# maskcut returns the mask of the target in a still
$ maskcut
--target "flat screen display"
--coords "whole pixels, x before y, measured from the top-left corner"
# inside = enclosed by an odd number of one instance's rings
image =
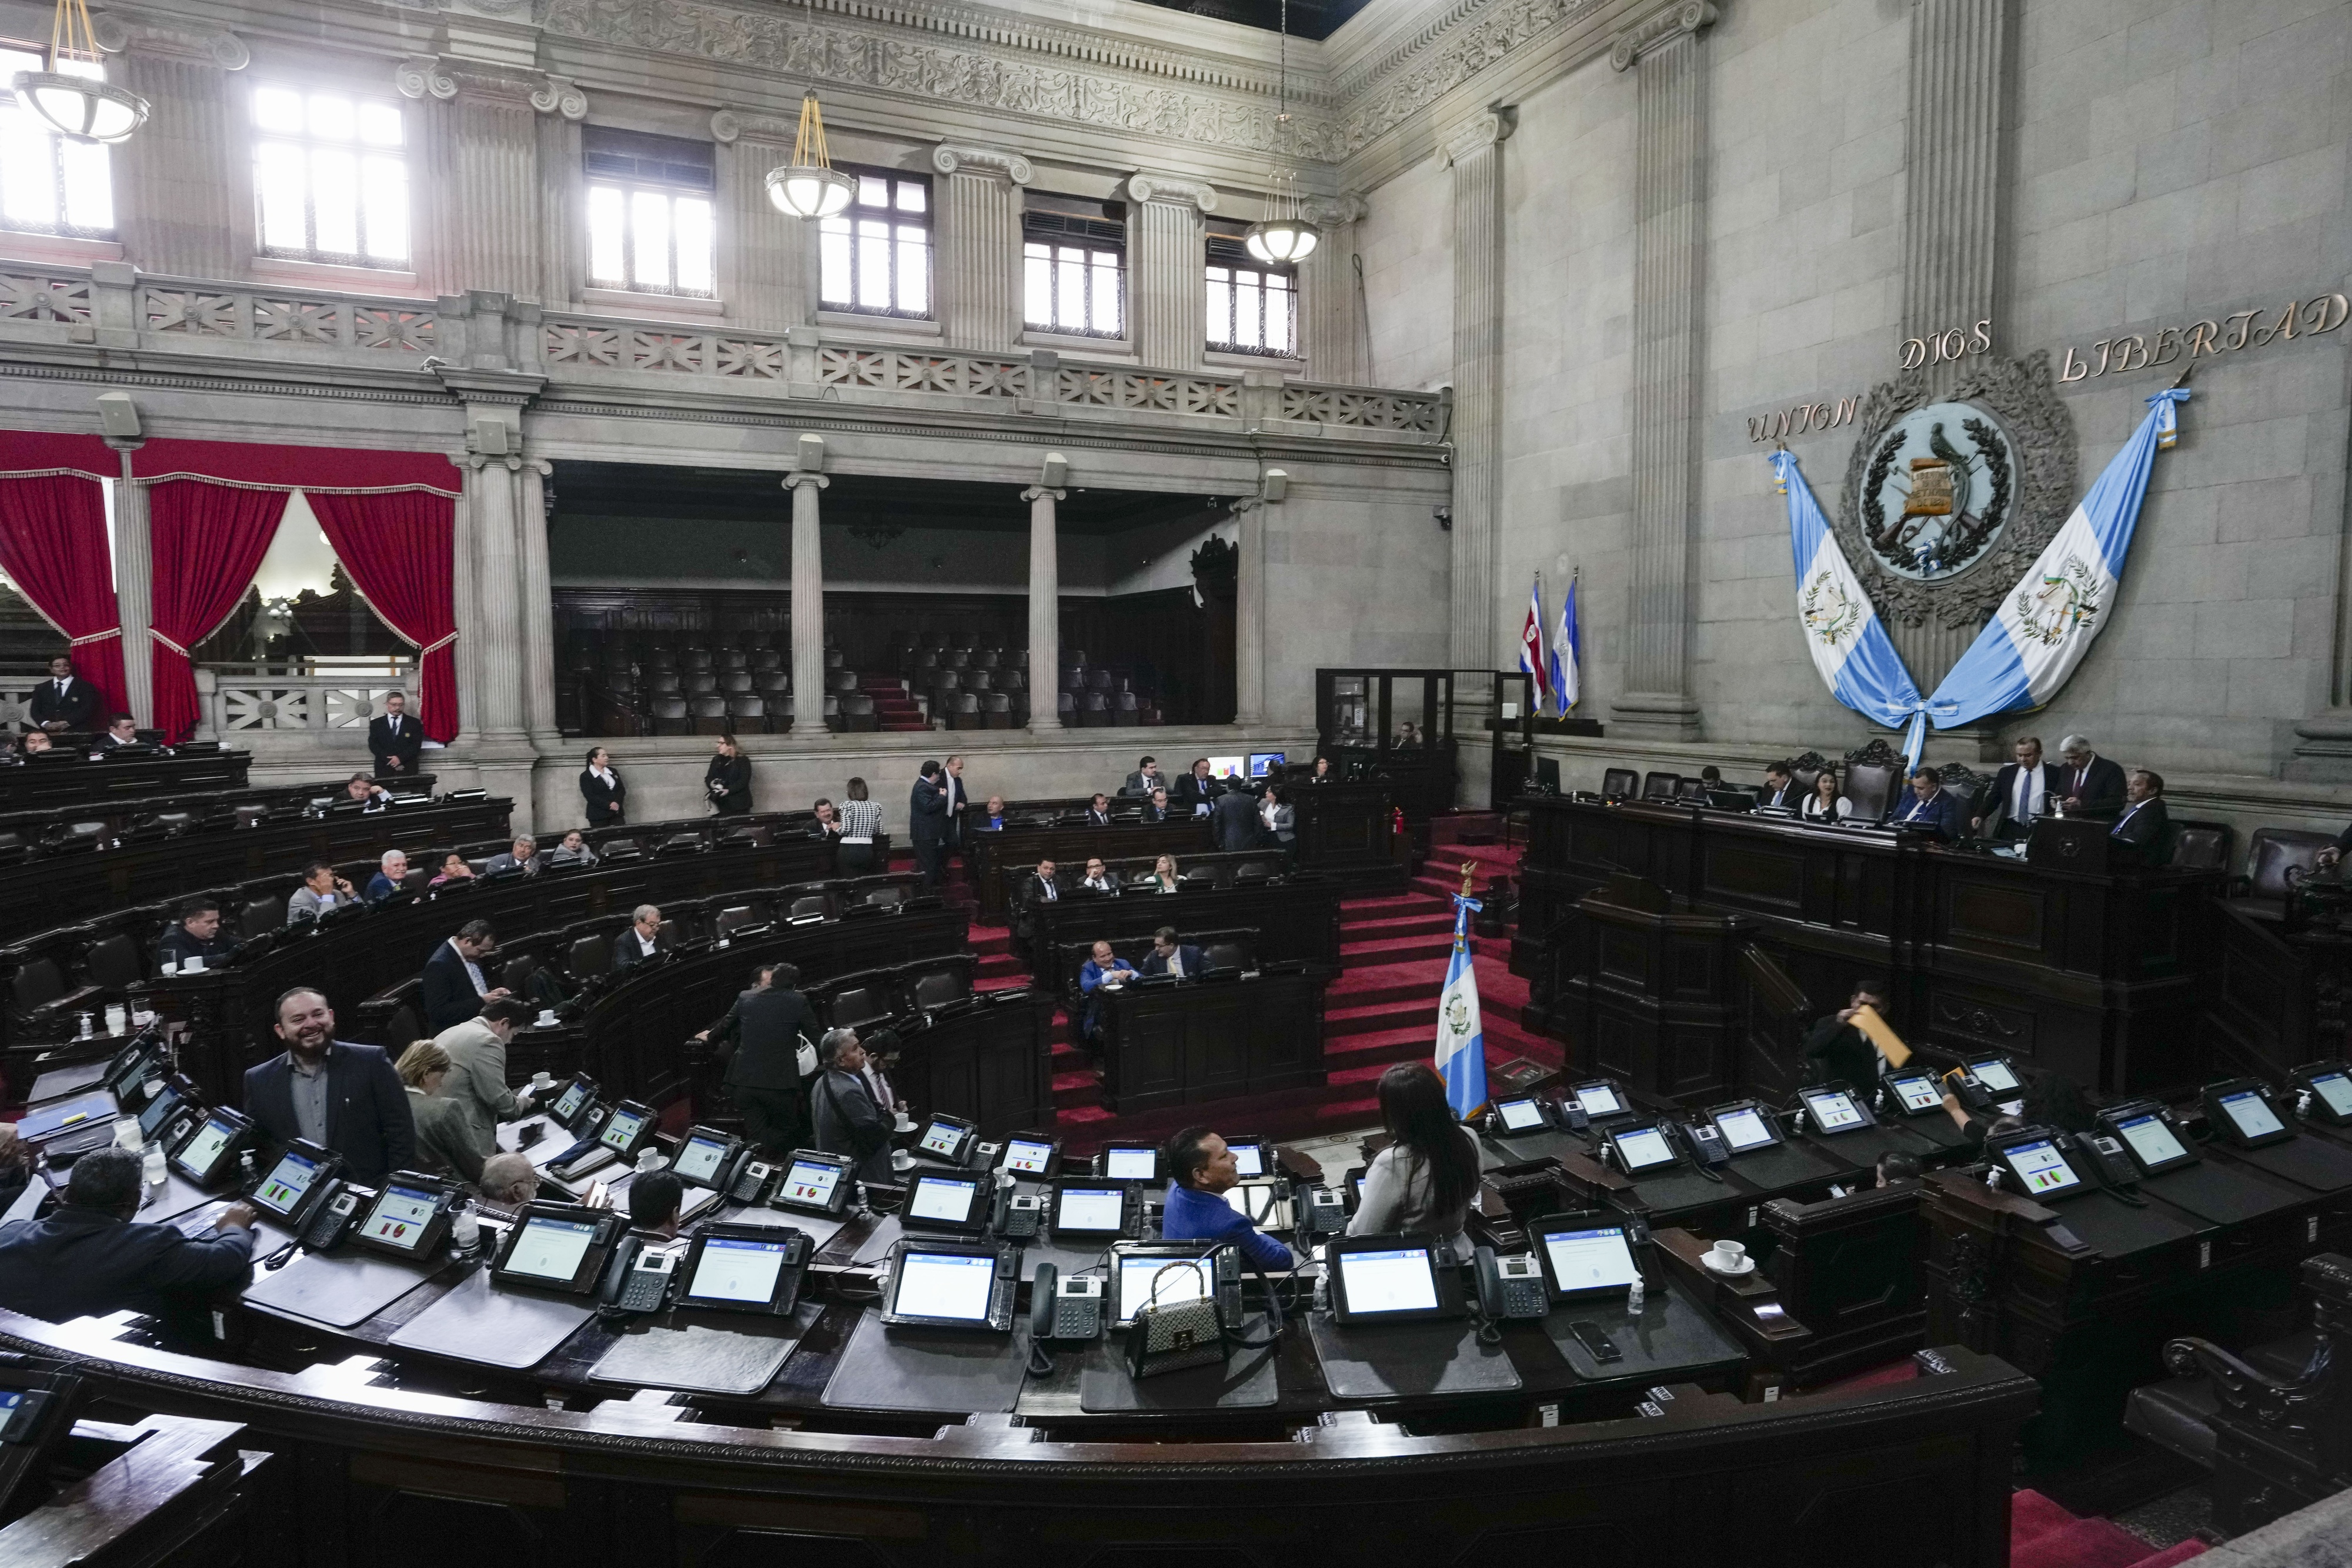
[[[1154,1299],[1154,1281],[1161,1270],[1175,1265],[1164,1279],[1159,1281],[1156,1300],[1163,1305],[1198,1299],[1207,1294],[1214,1266],[1213,1261],[1203,1259],[1173,1258],[1163,1256],[1123,1256],[1118,1259],[1118,1322],[1129,1323],[1141,1306]]]
[[[1285,752],[1249,753],[1249,774],[1254,780],[1266,778],[1271,771],[1286,765],[1286,758]]]
[[[1654,1127],[1638,1129],[1619,1134],[1614,1141],[1630,1171],[1638,1171],[1673,1163],[1675,1158],[1675,1152],[1660,1131]]]
[[[596,1232],[595,1222],[536,1216],[528,1218],[506,1261],[504,1271],[558,1283],[569,1283],[577,1273]]]
[[[1848,1094],[1840,1091],[1807,1092],[1804,1097],[1813,1114],[1817,1127],[1825,1134],[1864,1124],[1864,1118]]]
[[[778,1198],[784,1202],[819,1207],[828,1206],[844,1174],[843,1168],[830,1164],[795,1160],[778,1191]]]
[[[2309,1082],[2315,1094],[2334,1114],[2352,1116],[2352,1079],[2342,1073],[2330,1072],[2313,1076]]]
[[[1575,1093],[1580,1108],[1589,1118],[1620,1114],[1625,1107],[1612,1085],[1598,1083],[1580,1087]]]
[[[980,1184],[975,1180],[950,1179],[925,1176],[918,1179],[907,1199],[907,1218],[954,1224],[964,1224],[971,1217]]]
[[[1567,1230],[1544,1233],[1545,1254],[1557,1287],[1562,1293],[1630,1286],[1639,1275],[1622,1228],[1612,1227],[1583,1230]]]
[[[436,1192],[389,1184],[361,1225],[360,1237],[373,1242],[412,1251],[421,1245],[439,1198]]]
[[[1211,778],[1220,779],[1243,778],[1246,758],[1243,756],[1224,756],[1208,758]]]
[[[236,1134],[236,1130],[232,1124],[216,1119],[207,1121],[184,1147],[178,1160],[187,1170],[200,1174],[209,1170]]]
[[[152,1139],[184,1103],[184,1096],[174,1088],[165,1085],[159,1090],[139,1114],[138,1123],[142,1137]]]
[[[958,1148],[964,1134],[964,1129],[949,1124],[934,1122],[921,1138],[919,1146],[928,1152],[943,1156],[952,1156]]]
[[[992,1257],[930,1253],[908,1250],[900,1257],[892,1311],[900,1315],[982,1323],[987,1322],[996,1261]]]
[[[704,1242],[697,1267],[685,1292],[688,1297],[753,1304],[772,1302],[787,1254],[788,1243],[713,1236]]]
[[[1350,1316],[1433,1310],[1438,1306],[1435,1278],[1427,1248],[1405,1248],[1369,1251],[1342,1251],[1339,1256],[1345,1299]]]
[[[1223,1196],[1229,1207],[1257,1225],[1266,1225],[1281,1195],[1275,1184],[1260,1182],[1239,1184],[1226,1190]]]
[[[1126,1181],[1150,1181],[1157,1178],[1158,1152],[1150,1148],[1113,1148],[1108,1150],[1104,1161],[1107,1178]]]
[[[1970,1070],[1981,1084],[1997,1094],[2012,1093],[2021,1089],[2020,1080],[2008,1062],[1995,1059],[1976,1063]]]
[[[91,1122],[110,1120],[118,1112],[117,1099],[110,1092],[102,1089],[78,1094],[60,1102],[26,1112],[16,1128],[18,1137],[36,1141],[69,1127]]]
[[[1545,1125],[1545,1119],[1540,1105],[1533,1100],[1507,1101],[1498,1105],[1497,1110],[1503,1126],[1507,1131],[1515,1132],[1538,1129]]]
[[[590,1091],[584,1083],[575,1081],[565,1089],[552,1108],[551,1113],[558,1121],[568,1122],[577,1115],[589,1097]]]
[[[2252,1090],[2242,1090],[2221,1095],[2220,1106],[2236,1126],[2241,1134],[2250,1139],[2263,1136],[2281,1131],[2283,1124],[2263,1099]]]
[[[1046,1170],[1054,1148],[1050,1143],[1017,1138],[1008,1142],[1004,1168],[1018,1174],[1041,1175]]]
[[[625,1152],[650,1117],[646,1113],[616,1109],[599,1136],[599,1143],[617,1152]]]
[[[1758,1110],[1752,1107],[1743,1107],[1716,1116],[1714,1122],[1733,1151],[1743,1151],[1774,1142],[1774,1134]]]
[[[707,1185],[713,1179],[727,1152],[727,1145],[723,1140],[704,1136],[688,1137],[674,1161],[673,1170],[681,1179]]]
[[[1124,1218],[1125,1188],[1065,1188],[1060,1192],[1054,1226],[1059,1231],[1085,1231],[1113,1235],[1121,1229]]]
[[[2184,1157],[2188,1152],[2164,1120],[2153,1113],[2130,1118],[2116,1124],[2116,1131],[2139,1159],[2144,1167],[2154,1168]]]
[[[1942,1096],[1935,1080],[1927,1075],[1894,1076],[1888,1080],[1900,1103],[1909,1112],[1922,1112],[1939,1105]]]
[[[2039,1196],[2065,1192],[2081,1186],[2081,1180],[2061,1153],[2050,1141],[2037,1141],[2010,1147],[2003,1151],[2003,1157],[2029,1195]]]
[[[1263,1146],[1256,1144],[1246,1144],[1234,1146],[1237,1175],[1243,1178],[1263,1177],[1266,1175]]]
[[[254,1194],[254,1201],[281,1217],[288,1215],[299,1205],[319,1174],[320,1163],[289,1149],[268,1174]]]

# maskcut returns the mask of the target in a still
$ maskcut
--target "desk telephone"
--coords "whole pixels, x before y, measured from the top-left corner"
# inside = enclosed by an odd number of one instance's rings
[[[1681,1130],[1690,1147],[1694,1162],[1702,1174],[1709,1175],[1728,1162],[1729,1153],[1726,1141],[1718,1129],[1709,1123],[1696,1121],[1682,1124]]]
[[[348,1185],[336,1181],[330,1195],[313,1213],[300,1235],[300,1243],[305,1250],[312,1252],[330,1252],[343,1240],[359,1218],[360,1195]]]
[[[1549,1311],[1549,1292],[1539,1265],[1532,1253],[1499,1257],[1491,1247],[1475,1248],[1475,1265],[1477,1294],[1481,1313],[1490,1321],[1543,1319]]]
[[[776,1171],[773,1165],[754,1158],[744,1161],[727,1194],[730,1202],[745,1205],[756,1204],[764,1197]]]
[[[1080,1273],[1063,1278],[1054,1263],[1039,1263],[1032,1282],[1032,1339],[1037,1341],[1089,1341],[1101,1337],[1105,1323],[1105,1281],[1099,1276]]]
[[[2099,1179],[2109,1187],[2137,1186],[2140,1175],[2117,1138],[2100,1134],[2081,1134],[2072,1137],[2073,1145],[2086,1155]]]
[[[647,1249],[633,1241],[636,1253],[622,1266],[620,1258],[615,1258],[616,1275],[608,1278],[607,1303],[618,1313],[643,1314],[659,1312],[667,1301],[679,1257],[675,1251]]]
[[[1304,1205],[1297,1207],[1297,1237],[1302,1244],[1310,1243],[1314,1239],[1344,1234],[1348,1222],[1345,1196],[1338,1190],[1326,1187],[1316,1187],[1307,1190]]]
[[[1016,1196],[1009,1192],[1000,1192],[993,1218],[994,1228],[1007,1239],[1030,1239],[1038,1235],[1044,1224],[1044,1198],[1034,1195]]]

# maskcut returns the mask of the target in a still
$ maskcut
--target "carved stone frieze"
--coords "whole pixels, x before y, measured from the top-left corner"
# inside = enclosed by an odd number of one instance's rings
[[[1466,13],[1458,24],[1416,41],[1386,72],[1368,73],[1362,89],[1343,94],[1344,108],[1337,151],[1343,155],[1359,150],[1432,102],[1545,33],[1599,6],[1604,0],[1489,0],[1489,4]]]

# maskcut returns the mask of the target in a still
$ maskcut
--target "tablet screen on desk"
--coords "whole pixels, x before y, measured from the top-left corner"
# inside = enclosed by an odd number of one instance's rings
[[[138,1123],[142,1137],[152,1139],[184,1102],[180,1091],[167,1083],[162,1086],[139,1114]]]
[[[1635,1172],[1674,1163],[1676,1155],[1664,1135],[1656,1127],[1636,1129],[1617,1134],[1614,1141],[1629,1172]]]
[[[1909,1112],[1923,1112],[1941,1104],[1942,1095],[1934,1077],[1925,1075],[1901,1075],[1891,1077],[1887,1080],[1901,1104]]]
[[[789,1241],[771,1241],[712,1236],[705,1239],[698,1262],[684,1293],[687,1298],[761,1305],[772,1301],[787,1255]]]
[[[2352,1079],[2342,1073],[2333,1072],[2314,1075],[2309,1082],[2315,1094],[2330,1112],[2339,1116],[2352,1116]],[[146,1119],[142,1115],[142,1128]]]
[[[2151,1171],[2188,1157],[2188,1152],[2164,1120],[2151,1112],[2116,1124],[2116,1132],[2131,1148],[2144,1168]]]
[[[920,1140],[919,1146],[927,1152],[944,1157],[952,1157],[960,1148],[965,1129],[944,1123],[933,1123]]]
[[[2219,1099],[2220,1107],[2231,1119],[2241,1134],[2250,1140],[2282,1131],[2283,1124],[2260,1094],[2250,1089],[2223,1094]]]
[[[2045,1139],[2003,1148],[2002,1156],[2029,1196],[2038,1197],[2061,1193],[2081,1186],[2082,1182],[2060,1151]]]
[[[594,1222],[571,1220],[534,1215],[525,1221],[522,1234],[515,1240],[504,1264],[504,1271],[536,1280],[568,1285],[575,1277],[597,1230]]]
[[[1158,1151],[1152,1148],[1127,1148],[1112,1147],[1106,1152],[1104,1175],[1108,1179],[1129,1181],[1150,1181],[1158,1178]]]
[[[282,1218],[291,1213],[299,1204],[319,1174],[320,1163],[290,1149],[281,1157],[253,1195],[255,1202]]]
[[[616,1152],[626,1151],[648,1119],[646,1114],[616,1108],[597,1141]]]
[[[1510,1132],[1535,1130],[1544,1126],[1545,1119],[1540,1105],[1533,1100],[1505,1101],[1496,1108],[1504,1129]]]
[[[795,1160],[777,1193],[778,1201],[814,1207],[823,1207],[829,1205],[844,1173],[842,1166],[817,1162]]]
[[[436,1207],[438,1193],[389,1184],[362,1222],[359,1235],[367,1241],[413,1252],[423,1240]]]
[[[1621,1227],[1543,1233],[1545,1257],[1557,1290],[1563,1294],[1610,1288],[1625,1289],[1639,1276]]]
[[[1255,1225],[1267,1226],[1282,1193],[1276,1184],[1265,1182],[1238,1184],[1223,1194],[1228,1206]]]
[[[1595,1083],[1580,1087],[1575,1092],[1580,1106],[1589,1118],[1618,1114],[1625,1109],[1622,1100],[1612,1086],[1604,1083]]]
[[[1841,1091],[1806,1091],[1803,1097],[1811,1112],[1817,1127],[1822,1133],[1830,1134],[1864,1124],[1864,1119],[1848,1094]]]
[[[715,1176],[727,1151],[725,1141],[707,1136],[693,1136],[688,1138],[674,1161],[673,1171],[683,1180],[708,1185]]]
[[[898,1315],[983,1324],[987,1323],[996,1266],[992,1257],[925,1252],[908,1249],[900,1258],[893,1299],[893,1312]]]
[[[236,1134],[236,1129],[232,1124],[215,1118],[207,1121],[183,1149],[176,1160],[185,1173],[191,1173],[198,1181],[207,1177],[227,1145]]]
[[[1050,1143],[1035,1140],[1016,1138],[1007,1144],[1003,1167],[1018,1175],[1044,1175],[1050,1162],[1054,1147]]]
[[[1207,1294],[1214,1265],[1210,1258],[1173,1258],[1164,1255],[1124,1255],[1118,1257],[1118,1322],[1127,1325],[1144,1304],[1154,1300],[1164,1305],[1196,1300]],[[1154,1281],[1163,1268],[1171,1270],[1165,1278],[1158,1281],[1156,1299]]]
[[[551,1113],[559,1122],[568,1123],[578,1114],[589,1097],[590,1092],[585,1084],[576,1080],[565,1089],[552,1108]]]
[[[1123,1228],[1126,1193],[1124,1188],[1111,1187],[1104,1188],[1064,1188],[1059,1193],[1054,1226],[1057,1232],[1084,1231],[1115,1236]]]
[[[980,1191],[979,1181],[971,1179],[944,1178],[927,1175],[918,1177],[908,1196],[903,1218],[959,1226],[969,1223]]]
[[[1339,1252],[1338,1258],[1349,1315],[1359,1316],[1434,1311],[1439,1305],[1430,1251],[1426,1248],[1413,1247],[1378,1250]]]
[[[1263,1177],[1266,1175],[1263,1145],[1254,1143],[1232,1145],[1238,1176],[1244,1178]]]
[[[1970,1070],[1981,1084],[1997,1095],[2014,1093],[2021,1089],[2020,1081],[2011,1065],[2005,1061],[1994,1059],[1975,1063]]]
[[[1774,1134],[1755,1107],[1742,1107],[1714,1116],[1715,1124],[1735,1153],[1774,1143]]]

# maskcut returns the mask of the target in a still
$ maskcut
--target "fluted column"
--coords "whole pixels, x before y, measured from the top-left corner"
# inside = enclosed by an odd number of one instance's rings
[[[792,494],[793,520],[790,605],[793,648],[793,714],[792,727],[795,737],[803,739],[829,733],[822,716],[825,678],[824,578],[820,528],[820,494],[830,483],[823,473],[806,469],[789,474],[782,482]]]
[[[148,486],[131,482],[131,453],[144,442],[110,443],[121,455],[121,482],[115,486],[113,559],[128,708],[141,727],[148,727],[152,722],[152,559]]]
[[[575,242],[569,193],[578,168],[577,158],[541,175],[541,114],[580,122],[588,112],[585,95],[567,78],[422,57],[401,62],[394,79],[399,91],[425,106],[411,120],[419,125],[418,178],[411,185],[424,199],[430,227],[416,246],[416,268],[428,287],[440,295],[483,288],[531,299],[569,285],[567,259]],[[557,135],[550,160],[577,139]]]
[[[1356,273],[1356,225],[1367,212],[1362,197],[1346,193],[1339,197],[1310,200],[1304,214],[1320,229],[1318,245],[1304,265],[1305,353],[1313,381],[1351,385],[1370,385],[1362,303]]]
[[[1614,69],[1637,71],[1635,176],[1636,239],[1633,342],[1632,483],[1634,527],[1625,689],[1612,703],[1612,723],[1636,734],[1690,740],[1699,735],[1701,715],[1689,688],[1692,542],[1696,525],[1696,476],[1706,224],[1706,65],[1702,35],[1717,15],[1706,0],[1682,0],[1619,36],[1610,57]]]
[[[475,620],[461,630],[460,643],[473,642],[476,686],[471,727],[482,741],[494,745],[522,740],[526,726],[523,690],[523,567],[516,527],[521,502],[521,458],[486,455],[477,452],[466,457],[466,519],[471,537],[465,542],[474,568]]]
[[[719,143],[717,161],[719,197],[717,212],[719,288],[732,320],[757,329],[780,330],[811,320],[803,262],[812,225],[780,212],[767,195],[765,178],[769,171],[790,162],[791,147],[745,131],[735,114],[722,110],[712,117],[713,134]]]
[[[1206,183],[1152,174],[1139,174],[1129,177],[1126,186],[1130,204],[1130,314],[1137,354],[1145,367],[1190,370],[1203,364],[1205,339],[1204,214],[1216,210],[1217,192]]]
[[[1021,498],[1030,506],[1029,643],[1029,727],[1034,733],[1062,729],[1058,716],[1059,674],[1057,503],[1066,496],[1064,488],[1034,486],[1023,490]]]
[[[525,723],[535,742],[545,750],[561,749],[561,729],[557,719],[553,663],[552,601],[548,540],[549,507],[545,483],[553,465],[544,458],[526,458],[519,476],[517,540],[522,611],[520,670]]]
[[[1515,127],[1515,110],[1481,113],[1447,138],[1444,150],[1452,171],[1454,284],[1454,465],[1451,540],[1451,656],[1455,668],[1492,668],[1498,655],[1495,642],[1496,494],[1499,487],[1503,303],[1502,144]]]
[[[1281,470],[1269,470],[1261,494],[1236,501],[1231,509],[1237,527],[1236,598],[1234,625],[1235,724],[1258,725],[1265,722],[1265,539],[1271,507],[1279,505],[1287,481]]]
[[[116,187],[117,225],[127,260],[142,271],[209,278],[241,277],[254,251],[247,120],[232,101],[231,74],[249,60],[246,46],[230,33],[185,37],[142,29],[120,57],[109,62],[109,75],[149,100],[151,117],[139,132],[111,153]]]
[[[936,305],[947,347],[1003,351],[1018,343],[1023,329],[1023,187],[1034,176],[1030,162],[1017,152],[942,144],[932,150],[938,256]]]

